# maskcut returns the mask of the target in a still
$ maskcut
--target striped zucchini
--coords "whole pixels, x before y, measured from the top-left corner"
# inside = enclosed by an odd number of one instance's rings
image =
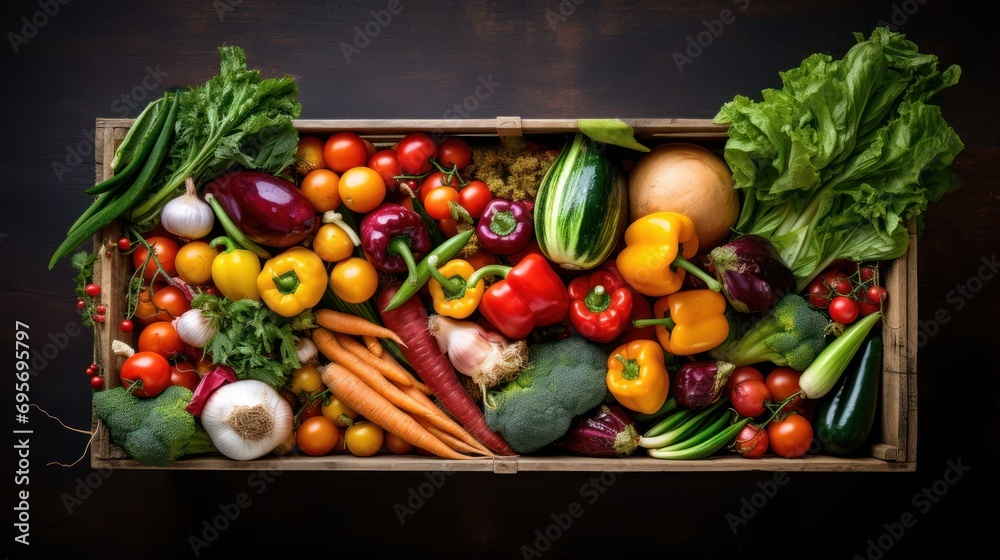
[[[556,158],[539,185],[533,210],[536,239],[543,254],[551,261],[566,269],[581,270],[595,268],[609,257],[621,238],[628,218],[627,179],[624,173],[605,153],[604,146],[598,145],[581,133],[577,133]]]

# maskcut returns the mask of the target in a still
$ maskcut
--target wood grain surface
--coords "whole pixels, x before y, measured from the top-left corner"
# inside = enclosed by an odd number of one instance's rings
[[[285,553],[355,558],[389,554],[442,558],[639,558],[651,554],[682,559],[791,554],[824,558],[911,558],[919,552],[964,557],[993,542],[992,501],[998,493],[997,301],[1000,198],[996,59],[1000,58],[993,17],[978,4],[924,0],[629,2],[623,0],[288,2],[237,0],[162,2],[28,0],[5,2],[0,12],[7,43],[2,47],[5,119],[0,230],[2,337],[13,347],[15,320],[29,325],[35,351],[30,400],[71,427],[89,427],[91,390],[83,371],[90,362],[93,337],[80,326],[68,262],[47,270],[47,259],[89,201],[82,191],[94,181],[94,128],[97,117],[134,118],[147,101],[169,89],[202,83],[218,71],[217,46],[238,44],[264,76],[292,75],[298,84],[303,119],[579,118],[584,117],[711,119],[725,101],[779,85],[779,74],[815,51],[838,56],[854,43],[853,34],[890,22],[945,65],[960,64],[963,78],[937,100],[966,147],[954,164],[963,185],[928,209],[919,239],[917,344],[918,462],[915,472],[823,473],[772,470],[706,473],[524,472],[506,476],[486,472],[238,471],[93,470],[86,459],[66,468],[84,452],[88,436],[67,430],[35,408],[30,411],[29,546],[10,540],[8,557],[209,558],[271,546]],[[14,408],[14,357],[7,355],[4,399]],[[9,523],[18,523],[20,497],[8,491]]]

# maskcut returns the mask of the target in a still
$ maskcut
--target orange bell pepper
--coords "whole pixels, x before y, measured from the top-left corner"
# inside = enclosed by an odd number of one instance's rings
[[[610,354],[607,363],[608,371],[606,379],[608,388],[613,397],[623,406],[631,410],[645,414],[652,414],[661,408],[666,401],[670,388],[670,377],[665,365],[664,351],[655,340],[639,339],[622,344]]]
[[[657,297],[668,295],[680,291],[685,275],[685,271],[695,275],[706,283],[710,290],[717,292],[721,291],[721,283],[689,260],[697,254],[699,246],[694,223],[687,216],[673,212],[655,212],[634,220],[626,230],[624,236],[625,246],[615,260],[621,274],[634,289],[643,295]]]
[[[725,341],[729,333],[729,321],[725,315],[727,302],[723,294],[706,289],[696,289],[683,291],[662,297],[655,302],[653,308],[654,318],[634,321],[636,327],[654,326],[657,338],[665,351],[675,355],[690,355],[710,350]]]

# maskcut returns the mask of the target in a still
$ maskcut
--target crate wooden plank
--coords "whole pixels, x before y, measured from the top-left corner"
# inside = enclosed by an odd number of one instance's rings
[[[880,408],[881,424],[868,456],[847,458],[817,455],[794,459],[767,457],[751,461],[735,456],[719,456],[697,461],[665,461],[642,455],[641,451],[631,458],[603,459],[567,456],[530,456],[456,461],[416,455],[361,457],[342,455],[311,457],[296,455],[264,458],[252,461],[232,461],[220,455],[189,457],[175,462],[168,469],[187,470],[252,470],[259,469],[380,471],[410,471],[447,470],[509,474],[523,472],[570,471],[660,472],[709,471],[905,472],[916,469],[917,255],[916,235],[912,235],[908,254],[887,266],[885,284],[891,295],[886,307],[883,333],[885,345]],[[408,132],[419,130],[464,136],[500,139],[505,136],[563,134],[577,131],[577,119],[536,119],[504,116],[493,119],[407,119],[385,120],[355,119],[297,120],[294,124],[302,135],[323,135],[342,130],[352,130],[376,142],[389,145]],[[651,146],[663,141],[680,140],[696,142],[714,148],[722,148],[727,137],[727,127],[705,119],[622,119],[635,129],[636,137]],[[110,158],[134,119],[97,119],[96,180],[110,176]],[[153,469],[128,458],[123,451],[109,441],[106,428],[95,424],[96,435],[90,461],[95,468]],[[97,350],[107,369],[107,387],[117,384],[116,370],[122,359],[111,356],[110,341],[116,338],[132,344],[133,334],[120,332],[116,320],[103,327]],[[114,251],[111,259],[100,259],[95,271],[103,286],[125,286],[132,264]],[[124,290],[112,289],[108,317],[121,317],[124,307]],[[94,240],[117,239],[119,226],[113,223]]]

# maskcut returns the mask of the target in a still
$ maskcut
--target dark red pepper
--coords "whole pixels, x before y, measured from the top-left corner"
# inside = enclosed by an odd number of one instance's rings
[[[516,266],[490,265],[479,269],[469,278],[468,283],[473,286],[485,276],[494,275],[504,276],[503,280],[496,281],[485,292],[478,308],[485,320],[510,339],[521,339],[527,337],[535,328],[557,324],[565,319],[569,306],[569,296],[565,285],[544,256],[536,252],[525,256]]]
[[[574,328],[584,337],[598,343],[606,343],[616,339],[630,322],[633,300],[633,293],[623,278],[607,270],[597,270],[586,275],[573,279],[568,286],[568,295],[570,299],[569,318]]]
[[[650,319],[654,318],[653,308],[648,298],[639,293],[635,290],[628,286],[632,294],[632,302],[630,319],[623,330],[620,334],[619,342],[623,343],[639,339],[656,339],[655,328],[651,326],[641,327],[634,327],[634,321],[641,319]],[[608,271],[617,276],[621,277],[615,259],[609,259],[600,266],[600,269]]]
[[[394,202],[385,202],[364,217],[360,227],[361,247],[367,258],[375,267],[384,272],[392,274],[406,272],[411,274],[417,265],[417,261],[432,249],[431,239],[427,228],[421,216],[414,211]]]
[[[533,219],[530,205],[524,202],[507,200],[500,198],[494,198],[486,206],[477,224],[476,233],[480,245],[490,252],[500,255],[508,255],[516,253],[525,248],[532,239],[533,233]]]

